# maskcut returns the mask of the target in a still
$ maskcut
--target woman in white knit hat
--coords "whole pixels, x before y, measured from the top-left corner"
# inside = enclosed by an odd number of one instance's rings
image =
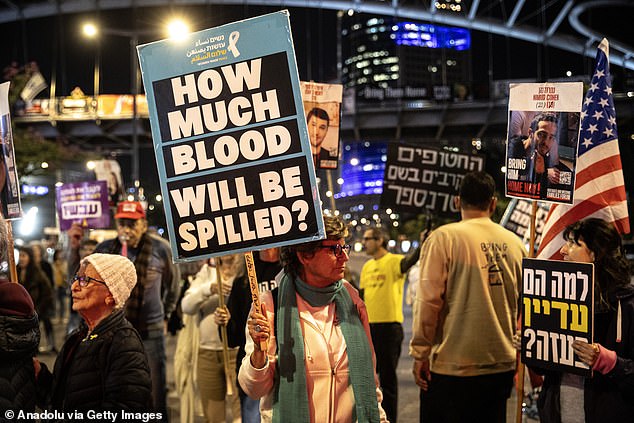
[[[90,410],[100,411],[111,410],[119,414],[123,411],[146,412],[151,410],[151,382],[148,364],[141,340],[137,332],[125,318],[123,308],[137,280],[136,271],[132,262],[121,255],[95,253],[83,259],[71,287],[73,304],[72,308],[80,314],[84,323],[69,336],[58,356],[52,374],[44,364],[35,364],[38,381],[38,405],[44,409],[66,413],[77,411],[85,414]]]

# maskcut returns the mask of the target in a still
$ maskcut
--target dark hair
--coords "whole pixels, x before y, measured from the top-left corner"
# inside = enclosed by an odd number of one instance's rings
[[[295,245],[281,247],[280,260],[284,267],[284,271],[292,277],[296,277],[301,274],[303,267],[296,253],[303,253],[312,256],[317,250],[323,240],[319,240]],[[348,228],[346,223],[338,216],[323,216],[325,230],[326,232],[326,239],[338,241],[337,240],[348,237]]]
[[[26,273],[29,278],[39,269],[39,263],[36,263],[34,258],[34,254],[32,248],[30,247],[24,246],[20,246],[22,247],[18,247],[19,252],[23,252],[24,253],[29,257],[29,261],[26,267]]]
[[[328,113],[323,109],[318,107],[314,107],[308,113],[306,118],[307,122],[314,116],[319,119],[326,120],[329,125],[330,119]]]
[[[470,209],[487,210],[495,193],[495,183],[493,179],[488,173],[481,171],[466,173],[462,180],[459,192],[461,207],[465,209]]]
[[[385,231],[381,229],[376,227],[373,227],[368,229],[368,231],[371,231],[372,237],[378,240],[379,238],[381,241],[381,245],[382,247],[387,249],[389,238]]]
[[[605,302],[606,295],[618,287],[630,284],[630,266],[624,254],[621,237],[613,225],[601,219],[590,218],[570,225],[563,231],[564,240],[575,242],[578,246],[580,241],[584,242],[588,248],[594,255],[595,284],[601,297],[596,301]]]
[[[530,128],[533,132],[535,132],[537,128],[540,121],[552,122],[556,124],[558,124],[558,115],[555,113],[547,112],[543,112],[545,113],[540,113],[534,116],[533,120],[531,121]]]

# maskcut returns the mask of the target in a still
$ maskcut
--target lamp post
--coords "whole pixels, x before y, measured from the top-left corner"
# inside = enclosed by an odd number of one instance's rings
[[[139,178],[139,151],[138,110],[137,97],[139,93],[140,83],[140,78],[138,58],[136,51],[140,34],[151,34],[155,31],[135,31],[107,28],[98,28],[94,23],[85,23],[82,28],[83,33],[87,38],[97,38],[97,50],[95,59],[94,82],[94,94],[96,102],[99,94],[100,78],[100,63],[101,45],[99,37],[99,33],[128,38],[130,43],[130,69],[132,98],[132,123],[131,142],[132,170],[131,174],[135,191],[135,196],[138,196],[140,183]],[[177,38],[189,32],[188,26],[182,20],[172,20],[168,25],[168,36],[171,38]]]

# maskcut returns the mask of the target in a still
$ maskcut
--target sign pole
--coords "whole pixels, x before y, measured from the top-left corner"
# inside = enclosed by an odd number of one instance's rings
[[[248,275],[252,301],[254,309],[261,310],[261,304],[259,294],[258,283],[252,251],[248,251],[244,253],[247,270]],[[266,340],[261,340],[259,346],[261,351],[267,353],[268,349],[268,344]]]
[[[226,378],[227,395],[233,395],[233,380],[235,379],[233,370],[229,367],[229,355],[227,337],[227,329],[225,324],[220,326],[223,348],[223,359]],[[222,284],[220,267],[221,257],[216,260],[216,275],[218,287],[218,307],[224,307],[224,296]]]
[[[517,406],[516,423],[522,423],[522,414],[524,391],[525,365],[521,361],[521,356],[518,360],[517,385]],[[530,230],[529,247],[529,257],[533,259],[535,255],[534,251],[535,249],[536,227],[536,214],[538,206],[537,201],[533,200],[531,204]]]
[[[14,283],[18,283],[18,278],[15,260],[14,253],[14,240],[12,232],[12,225],[11,221],[5,220],[6,224],[7,234],[7,257],[8,265],[10,273],[10,281]]]

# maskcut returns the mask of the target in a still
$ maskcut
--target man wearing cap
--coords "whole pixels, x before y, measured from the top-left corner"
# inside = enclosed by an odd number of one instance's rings
[[[155,410],[162,413],[167,421],[166,392],[166,368],[165,337],[166,320],[175,307],[179,292],[179,270],[172,262],[172,254],[168,243],[160,237],[149,233],[145,211],[139,201],[124,201],[119,203],[115,215],[118,237],[105,241],[98,245],[95,251],[102,253],[120,254],[130,259],[134,264],[138,282],[132,291],[125,307],[125,316],[140,334],[148,359],[152,380],[152,396]]]
[[[83,324],[70,335],[62,348],[51,373],[45,364],[34,361],[38,387],[37,403],[42,409],[61,413],[78,411],[86,415],[87,411],[97,412],[106,410],[136,412],[147,412],[151,410],[151,381],[148,363],[142,342],[137,332],[126,319],[123,307],[137,281],[136,270],[131,261],[121,255],[109,254],[93,254],[82,260],[79,272],[75,276],[71,287],[73,307],[83,318]]]

